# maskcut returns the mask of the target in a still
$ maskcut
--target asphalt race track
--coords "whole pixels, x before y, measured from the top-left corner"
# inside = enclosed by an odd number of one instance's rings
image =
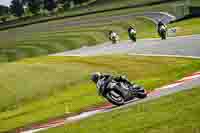
[[[150,55],[159,55],[180,56],[184,56],[189,57],[193,56],[197,58],[200,57],[200,35],[191,35],[193,36],[173,37],[166,39],[168,40],[153,39],[149,39],[139,40],[135,43],[134,43],[130,41],[124,41],[117,44],[106,43],[101,45],[98,45],[90,47],[84,47],[80,49],[69,51],[68,51],[61,53],[54,54],[53,56],[92,56],[106,54],[120,54],[125,53],[129,54]]]

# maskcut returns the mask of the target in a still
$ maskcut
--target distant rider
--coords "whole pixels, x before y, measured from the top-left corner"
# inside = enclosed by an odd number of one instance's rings
[[[161,32],[159,31],[162,26],[164,26],[166,28],[168,27],[161,21],[163,20],[159,20],[158,25],[158,32]]]
[[[112,38],[117,38],[118,37],[117,33],[113,31],[109,31],[109,39],[112,40],[114,39]]]
[[[133,26],[129,26],[128,31],[129,38],[134,41],[136,41],[136,30]]]

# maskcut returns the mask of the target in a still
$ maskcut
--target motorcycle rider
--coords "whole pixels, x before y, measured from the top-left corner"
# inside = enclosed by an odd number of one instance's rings
[[[163,20],[159,20],[158,25],[158,27],[160,27],[165,24],[161,21]]]
[[[101,96],[102,96],[107,99],[107,100],[113,104],[118,106],[122,105],[126,102],[134,99],[135,98],[143,99],[144,98],[148,95],[147,94],[144,89],[144,88],[135,84],[130,83],[124,76],[117,76],[115,77],[111,75],[107,74],[103,74],[99,72],[98,72],[91,74],[91,80],[95,83],[98,90],[98,94]]]
[[[125,76],[117,76],[115,77],[109,74],[103,74],[99,72],[95,72],[97,73],[93,73],[91,76],[91,80],[96,84],[99,82],[103,82],[104,83],[102,88],[102,92],[104,90],[111,80],[114,80],[118,82],[122,82],[128,84],[128,85],[132,85]]]
[[[163,20],[159,20],[158,25],[158,32],[161,32],[159,31],[162,26],[164,26],[166,28],[168,27],[161,21]]]
[[[167,26],[160,20],[159,19],[158,26],[158,30],[157,28],[159,36],[163,39],[166,39]],[[166,33],[163,33],[164,32]]]
[[[113,31],[109,31],[109,38],[112,42],[113,38],[118,38],[118,37],[117,33]]]
[[[136,30],[133,26],[129,26],[128,31],[129,38],[134,41],[136,41]]]

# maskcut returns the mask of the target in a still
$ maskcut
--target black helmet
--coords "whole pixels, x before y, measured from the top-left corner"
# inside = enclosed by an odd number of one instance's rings
[[[110,36],[113,32],[111,29],[109,32],[109,34]]]
[[[97,83],[101,76],[101,73],[100,72],[96,72],[92,74],[91,75],[91,80],[96,83]]]

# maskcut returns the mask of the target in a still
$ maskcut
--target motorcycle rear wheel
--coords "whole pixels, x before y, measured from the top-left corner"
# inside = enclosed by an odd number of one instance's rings
[[[142,99],[148,96],[147,95],[145,92],[138,92],[136,95],[136,97]]]

